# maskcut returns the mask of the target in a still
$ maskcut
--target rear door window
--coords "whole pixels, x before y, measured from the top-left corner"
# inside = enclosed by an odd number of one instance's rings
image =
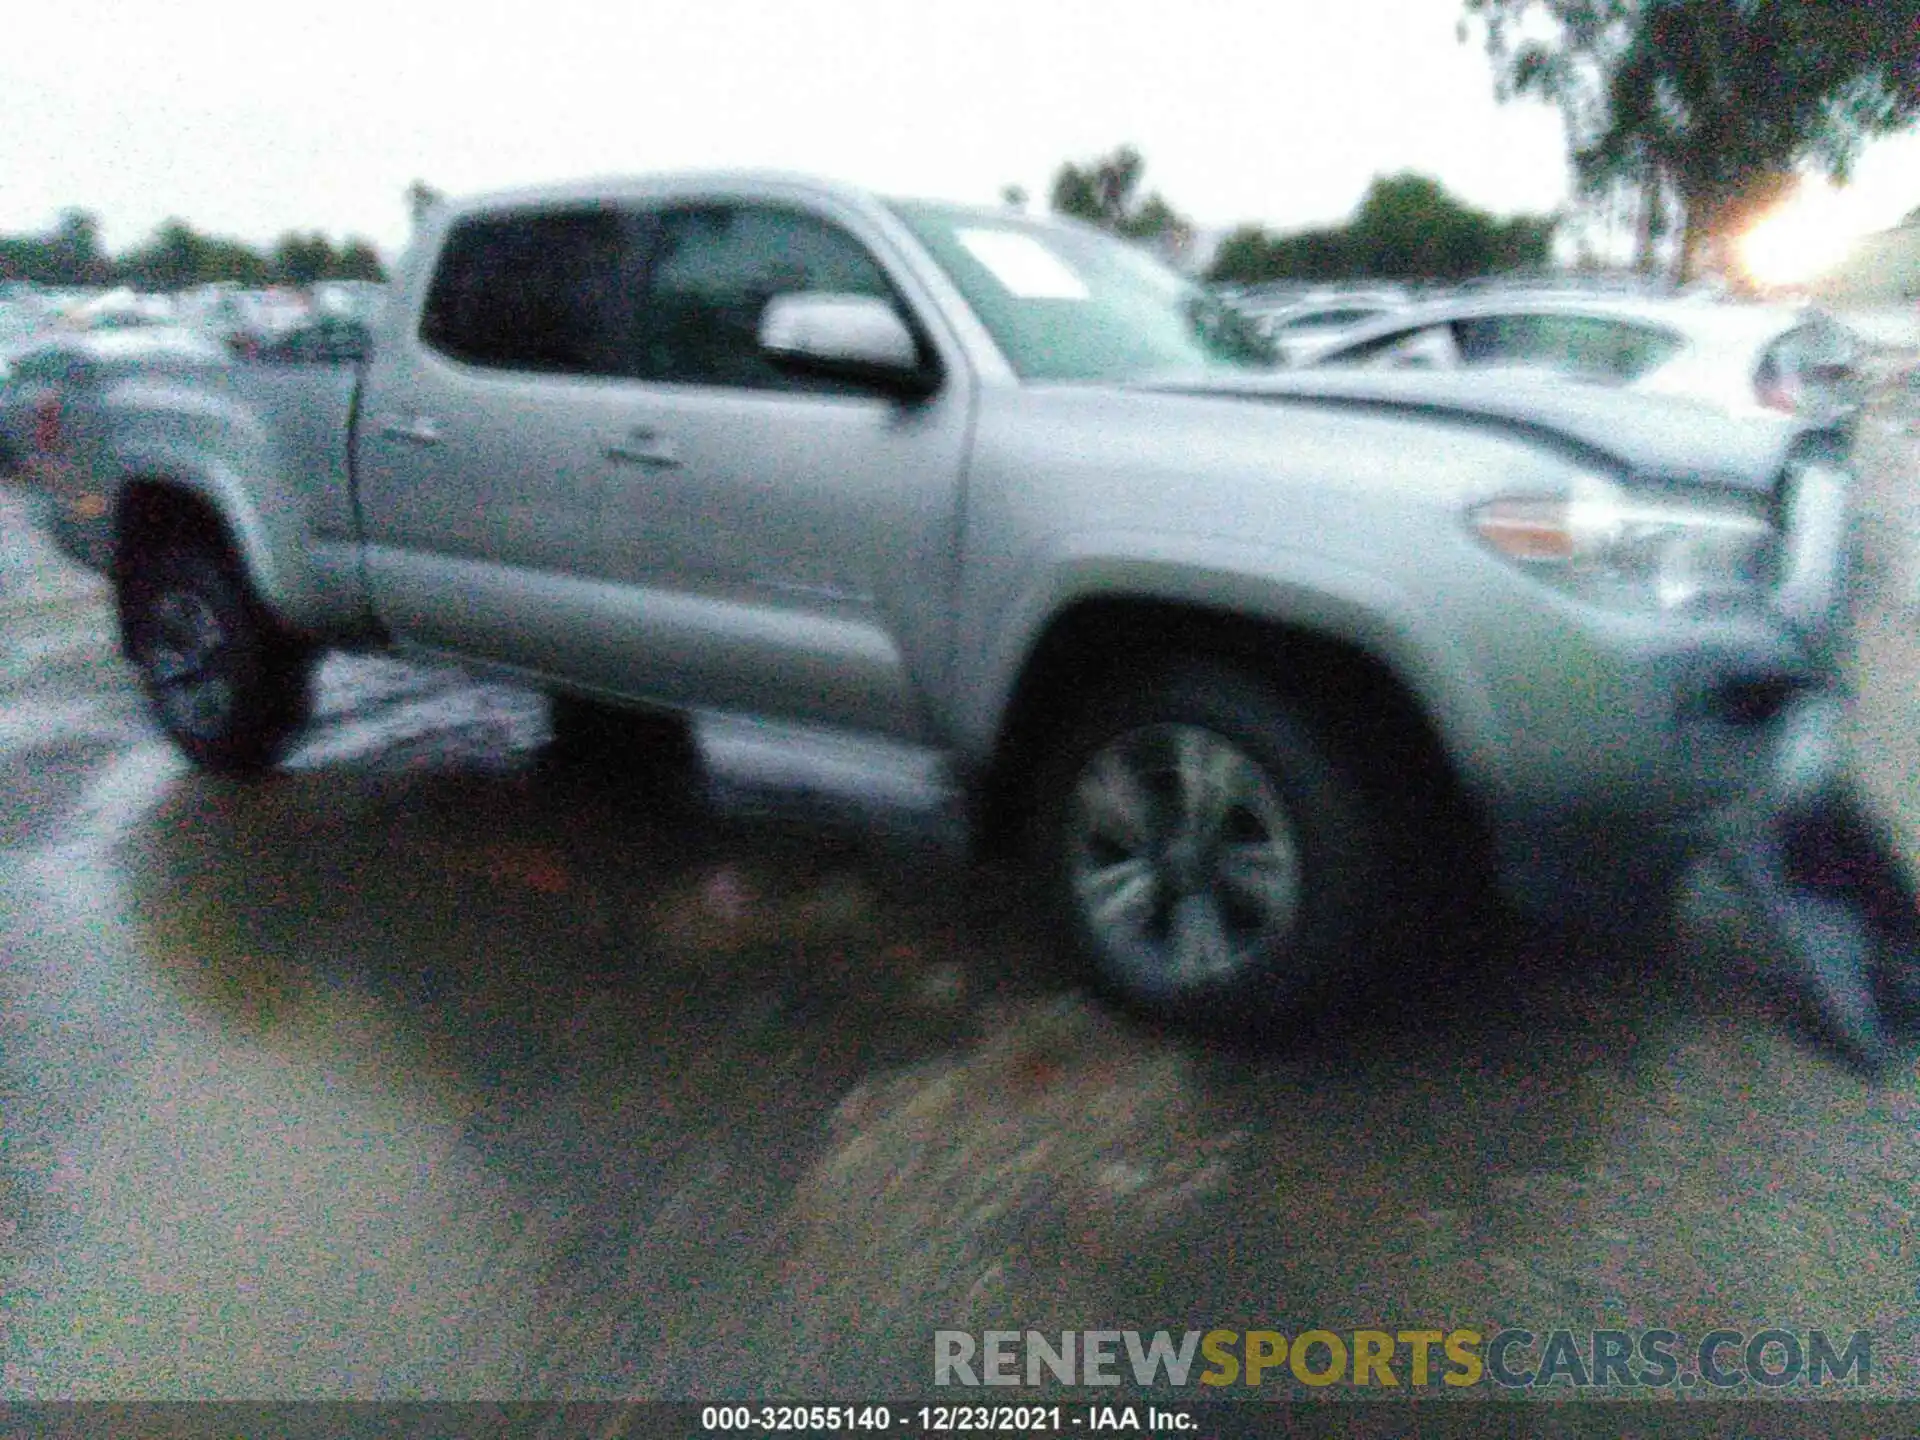
[[[489,369],[588,376],[623,376],[634,370],[632,339],[644,257],[637,240],[637,220],[612,209],[599,207],[476,217],[458,222],[444,245],[425,303],[420,328],[422,343],[454,360]]]

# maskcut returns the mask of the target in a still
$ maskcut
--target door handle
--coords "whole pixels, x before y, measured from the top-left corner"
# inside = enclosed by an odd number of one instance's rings
[[[604,453],[608,460],[618,463],[638,464],[655,468],[673,468],[680,464],[679,452],[671,440],[650,429],[634,429],[623,439],[608,446]]]
[[[439,428],[433,421],[425,417],[419,417],[409,422],[390,421],[383,424],[380,432],[385,438],[420,445],[431,445],[439,443],[442,438]]]

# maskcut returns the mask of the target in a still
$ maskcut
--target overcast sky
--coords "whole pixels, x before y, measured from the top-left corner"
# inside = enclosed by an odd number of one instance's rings
[[[1422,169],[1474,203],[1499,211],[1552,209],[1565,197],[1566,175],[1559,122],[1544,106],[1495,106],[1483,50],[1456,42],[1457,0],[606,0],[495,4],[480,0],[250,0],[24,0],[10,9],[0,53],[0,232],[42,231],[70,204],[99,214],[111,249],[135,243],[168,215],[257,244],[295,227],[365,235],[390,252],[407,238],[403,190],[416,176],[450,193],[605,173],[706,166],[770,166],[808,170],[895,192],[990,201],[1010,182],[1042,199],[1055,166],[1133,142],[1147,158],[1147,183],[1204,227],[1256,221],[1283,228],[1339,220],[1377,172]],[[1910,137],[1869,154],[1855,197],[1869,224],[1889,224],[1920,201],[1920,142]]]

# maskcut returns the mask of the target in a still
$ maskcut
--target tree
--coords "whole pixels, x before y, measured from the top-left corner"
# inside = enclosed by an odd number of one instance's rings
[[[0,279],[25,281],[50,286],[87,286],[103,284],[112,278],[113,266],[100,247],[98,220],[90,213],[76,208],[62,211],[53,230],[42,235],[0,237]]]
[[[1157,192],[1138,198],[1145,163],[1138,150],[1129,145],[1083,165],[1063,164],[1056,173],[1051,190],[1051,209],[1060,214],[1077,218],[1128,238],[1163,241],[1178,244],[1192,229]]]
[[[1218,282],[1249,284],[1279,279],[1326,280],[1359,278],[1452,279],[1544,266],[1550,261],[1556,221],[1550,217],[1519,216],[1505,221],[1455,199],[1435,180],[1414,173],[1376,178],[1348,225],[1273,236],[1258,227],[1244,227],[1228,236],[1216,253],[1208,274]]]
[[[184,221],[174,217],[163,223],[145,243],[120,258],[115,267],[120,279],[147,290],[173,290],[211,282],[229,281],[258,285],[268,277],[267,260],[239,241],[200,234]]]
[[[177,218],[171,218],[163,223],[147,243],[123,258],[120,268],[123,277],[144,290],[174,290],[192,285],[200,279],[205,242],[185,222]]]
[[[100,244],[98,219],[89,212],[74,208],[61,211],[56,227],[49,240],[50,260],[60,276],[54,283],[76,285],[89,285],[103,283],[109,276],[110,266]]]
[[[1436,180],[1416,174],[1408,173],[1374,180],[1350,228],[1352,252],[1363,274],[1395,279],[1430,278],[1455,280],[1482,274],[1541,266],[1549,259],[1553,222],[1525,217],[1505,223],[1450,196]]]
[[[1683,229],[1678,265],[1685,277],[1811,168],[1843,181],[1865,139],[1909,127],[1920,112],[1920,0],[1824,0],[1820,3],[1761,3],[1757,0],[1464,0],[1463,38],[1473,20],[1483,25],[1499,98],[1531,97],[1556,103],[1566,123],[1574,173],[1589,196],[1623,183],[1639,188],[1645,224],[1671,208]]]
[[[197,280],[201,283],[232,282],[254,287],[265,282],[269,274],[269,263],[259,252],[240,242],[218,237],[202,237]]]
[[[1258,225],[1243,226],[1226,236],[1217,248],[1208,270],[1208,278],[1218,283],[1257,284],[1280,279],[1322,281],[1348,277],[1360,273],[1346,229],[1321,229],[1276,236]]]
[[[370,242],[358,237],[350,237],[337,255],[329,278],[381,282],[387,279],[385,268],[377,252]]]
[[[430,213],[444,201],[443,193],[419,179],[414,179],[407,188],[406,201],[411,221],[416,229],[422,225]]]
[[[1494,69],[1494,91],[1500,102],[1530,98],[1555,104],[1560,111],[1581,196],[1611,220],[1626,212],[1636,233],[1636,268],[1653,270],[1656,246],[1671,226],[1674,203],[1668,178],[1645,146],[1628,143],[1617,146],[1603,161],[1585,153],[1608,128],[1607,88],[1610,75],[1630,43],[1638,0],[1466,0],[1458,34],[1464,42],[1475,21],[1484,27],[1486,48]]]
[[[1025,188],[1016,184],[1010,184],[1003,187],[1001,194],[1002,204],[1007,208],[1015,210],[1025,210],[1029,202],[1029,195]]]
[[[233,282],[254,287],[274,280],[304,286],[323,279],[385,281],[385,269],[375,248],[364,238],[349,238],[339,250],[320,232],[282,236],[270,258],[238,240],[203,234],[178,217],[168,219],[144,242],[113,260],[99,249],[97,221],[84,211],[66,211],[54,231],[38,237],[0,236],[0,280],[24,280],[51,286],[94,286],[117,282],[152,290],[175,290],[213,282]]]
[[[337,261],[330,243],[319,231],[306,234],[289,233],[278,240],[273,253],[272,268],[275,278],[284,283],[304,287],[329,277],[335,270]]]

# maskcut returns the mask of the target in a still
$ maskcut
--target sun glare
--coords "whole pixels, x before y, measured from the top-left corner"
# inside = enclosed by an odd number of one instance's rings
[[[1755,224],[1738,243],[1738,255],[1743,268],[1754,281],[1765,287],[1794,286],[1812,281],[1842,262],[1865,236],[1877,227],[1855,194],[1824,184],[1809,184]]]

